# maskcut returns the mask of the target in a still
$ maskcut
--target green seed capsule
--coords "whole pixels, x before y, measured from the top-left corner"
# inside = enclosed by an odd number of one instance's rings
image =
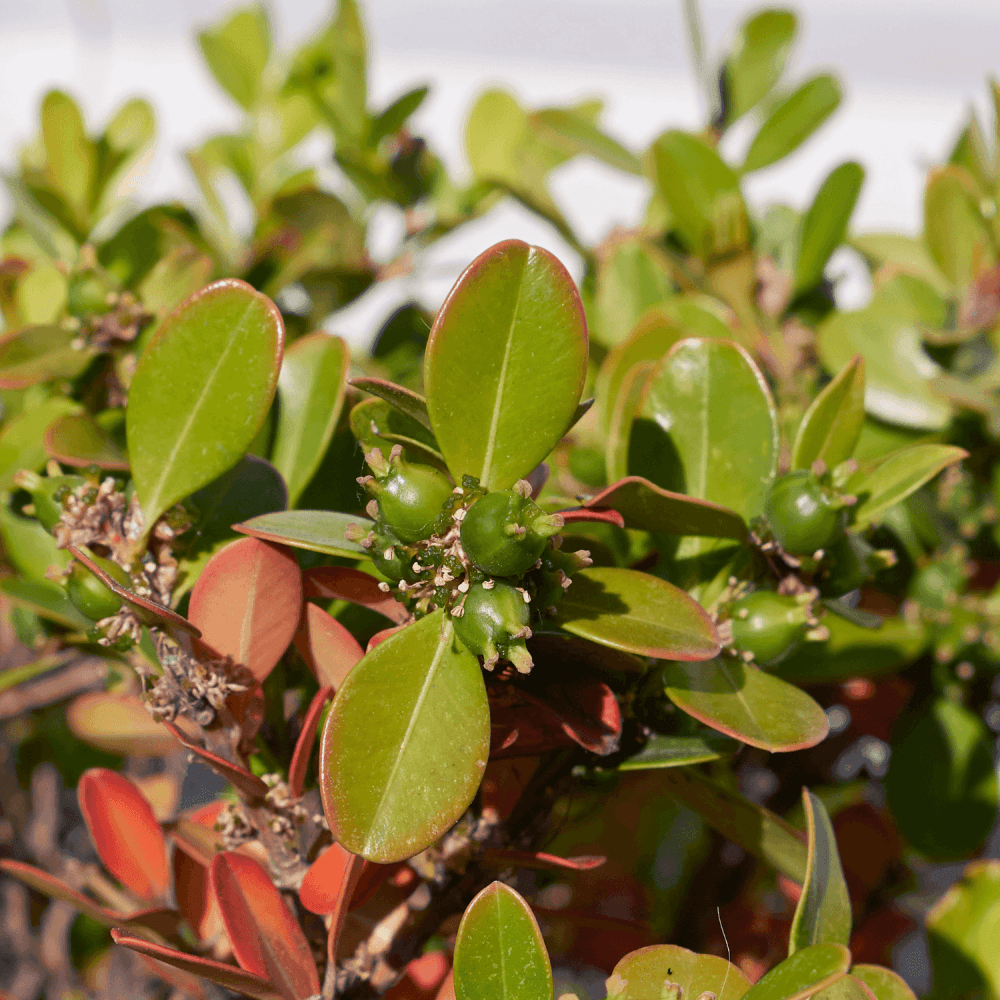
[[[43,477],[32,471],[23,470],[14,477],[14,483],[31,494],[35,517],[49,532],[61,520],[63,512],[62,496],[78,486],[88,482],[87,478],[78,475],[52,476]]]
[[[120,610],[122,602],[119,598],[79,562],[75,561],[71,564],[65,586],[70,600],[82,614],[94,621],[113,616]],[[125,588],[130,588],[131,582],[124,569],[109,560],[96,556],[92,556],[94,562],[111,577]]]
[[[367,454],[365,458],[375,474],[357,480],[376,499],[381,517],[391,532],[404,542],[411,543],[430,537],[436,520],[442,513],[442,508],[452,495],[453,487],[449,480],[434,467],[408,462],[402,457],[402,447],[393,446],[388,462],[377,447]]]
[[[528,571],[537,561],[543,550],[547,539],[557,533],[563,527],[564,521],[559,515],[547,515],[530,498],[530,487],[525,485],[511,490],[488,493],[469,508],[461,525],[461,541],[467,556],[484,573],[504,577],[517,577]]]
[[[801,604],[794,597],[778,594],[772,591],[760,590],[752,593],[735,602],[731,610],[731,623],[734,646],[742,652],[753,654],[754,662],[763,667],[776,665],[798,645],[808,628],[810,619],[808,605]]]
[[[521,591],[506,583],[495,581],[492,589],[478,583],[471,588],[464,602],[462,614],[452,618],[455,632],[472,653],[484,657],[484,665],[490,670],[501,657],[510,660],[521,674],[530,672],[532,660],[524,642],[532,634],[528,624],[530,617],[529,608]]]
[[[71,315],[83,319],[94,314],[102,314],[110,308],[108,298],[115,290],[110,281],[104,276],[94,272],[87,272],[72,276],[68,284],[67,308]]]
[[[765,502],[764,513],[776,540],[788,553],[807,556],[832,544],[841,534],[838,511],[831,505],[811,473],[799,470],[787,474],[774,481]]]
[[[873,548],[862,538],[854,532],[845,532],[843,536],[832,544],[824,557],[821,572],[817,584],[821,594],[827,597],[838,597],[857,589],[867,580],[871,578],[880,565]]]

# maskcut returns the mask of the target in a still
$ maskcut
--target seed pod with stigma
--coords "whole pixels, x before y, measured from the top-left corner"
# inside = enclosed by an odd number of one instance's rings
[[[780,594],[767,590],[758,590],[740,598],[731,607],[731,618],[726,624],[731,628],[732,644],[744,659],[751,660],[764,667],[776,665],[796,648],[812,627],[819,624],[811,611],[811,597],[807,595],[793,596]]]
[[[531,487],[526,481],[520,480],[514,489],[489,493],[477,500],[469,509],[461,524],[461,540],[464,551],[474,565],[487,574],[503,577],[517,577],[528,571],[537,561],[543,550],[547,539],[557,534],[565,524],[559,514],[547,514],[531,500]]]
[[[532,635],[528,625],[530,614],[526,591],[500,581],[489,581],[471,586],[463,604],[452,611],[452,620],[456,633],[471,652],[484,658],[484,666],[491,670],[500,658],[509,659],[520,673],[528,673],[532,666],[532,659],[524,641]]]
[[[376,499],[381,518],[394,535],[404,542],[415,542],[430,537],[434,523],[441,514],[443,506],[452,496],[452,483],[441,473],[431,466],[408,462],[403,458],[401,446],[397,445],[391,449],[389,460],[385,459],[380,449],[376,448],[366,454],[366,460],[374,475],[360,478],[358,482]]]
[[[88,482],[88,479],[80,475],[41,476],[31,470],[20,470],[13,479],[15,485],[28,491],[32,495],[33,516],[49,531],[60,521],[63,515],[62,497],[73,489]]]

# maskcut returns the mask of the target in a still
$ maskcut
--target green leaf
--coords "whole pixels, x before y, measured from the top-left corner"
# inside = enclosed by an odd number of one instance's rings
[[[744,995],[747,1000],[801,1000],[824,989],[846,974],[851,958],[850,953],[846,947],[838,944],[825,943],[810,946],[797,951],[773,968]]]
[[[859,964],[851,967],[850,975],[866,985],[872,992],[878,1000],[916,1000],[916,996],[912,990],[899,974],[887,968],[880,966],[868,964]]]
[[[864,405],[865,368],[863,357],[855,355],[813,401],[801,421],[792,450],[792,469],[809,469],[816,462],[821,460],[829,470],[850,458],[860,438],[865,418]]]
[[[642,403],[646,385],[655,367],[655,361],[640,361],[631,368],[617,387],[617,395],[607,428],[604,457],[606,478],[615,481],[625,479],[628,473],[629,447],[633,423]]]
[[[671,768],[660,772],[657,779],[668,792],[702,817],[707,824],[725,837],[767,863],[791,879],[800,883],[804,881],[807,864],[807,848],[797,831],[783,819],[760,805],[750,801],[735,791],[711,780],[694,768]]]
[[[585,115],[572,108],[546,108],[529,115],[529,123],[539,137],[550,144],[562,149],[569,155],[586,154],[618,170],[641,176],[641,164],[637,156],[601,130]]]
[[[468,267],[449,294],[431,330],[425,361],[427,404],[435,436],[457,483],[465,473],[476,477],[490,490],[506,489],[537,466],[565,434],[581,397],[587,365],[587,336],[582,307],[576,288],[562,264],[549,252],[518,241],[506,241],[485,252]]]
[[[674,996],[693,1000],[708,993],[720,1000],[740,1000],[750,987],[750,982],[740,969],[723,958],[713,955],[697,954],[676,945],[657,944],[640,949],[627,955],[619,961],[607,983],[608,1000],[649,1000],[655,998]],[[675,993],[671,986],[679,987]]]
[[[688,535],[746,540],[748,533],[747,524],[735,512],[703,500],[663,490],[642,477],[632,476],[619,480],[589,499],[585,506],[597,508],[609,507],[623,514],[626,528],[679,535]]]
[[[74,378],[82,372],[98,352],[95,347],[72,346],[79,333],[56,326],[39,326],[35,325],[6,333],[0,339],[0,389],[20,389],[54,378]]]
[[[394,444],[400,444],[414,461],[432,465],[447,474],[448,468],[431,432],[382,399],[374,398],[362,401],[352,408],[350,414],[350,426],[352,434],[367,451],[377,446],[386,454]]]
[[[758,170],[789,155],[807,140],[839,106],[841,99],[840,86],[834,77],[824,74],[810,79],[789,96],[775,105],[755,136],[747,153],[742,169],[743,174]]]
[[[0,489],[10,490],[13,486],[13,478],[20,469],[36,471],[44,465],[48,458],[43,443],[43,435],[48,426],[59,417],[80,411],[80,405],[64,397],[55,397],[46,400],[34,408],[20,414],[5,425],[0,433]]]
[[[712,734],[695,736],[652,736],[643,749],[619,765],[618,769],[622,771],[644,770],[686,766],[720,759],[736,752],[738,744],[732,740]]]
[[[81,468],[96,465],[103,469],[120,471],[128,469],[127,456],[104,428],[92,417],[84,413],[75,413],[57,418],[45,431],[43,442],[47,454],[63,464]]]
[[[924,200],[924,236],[927,247],[934,261],[956,289],[963,290],[975,276],[979,269],[993,262],[992,243],[987,225],[979,210],[975,183],[964,169],[954,166],[948,166],[932,172],[928,180]]]
[[[661,579],[634,570],[611,567],[592,567],[573,573],[572,583],[557,606],[555,620],[567,632],[622,651],[663,659],[704,660],[715,656],[719,649],[718,637],[711,620],[701,606],[683,591]]]
[[[725,121],[731,124],[752,108],[770,92],[783,73],[797,30],[797,19],[792,11],[776,9],[763,11],[748,19],[740,28],[724,68],[725,102]]]
[[[489,709],[479,661],[456,638],[449,620],[438,610],[381,642],[353,668],[338,691],[323,730],[320,754],[320,785],[326,814],[335,837],[350,851],[382,864],[403,860],[423,850],[454,823],[473,800],[486,765],[490,740]]]
[[[592,333],[595,339],[605,346],[619,345],[632,335],[634,328],[649,308],[663,303],[673,292],[666,255],[638,236],[618,241],[602,255],[597,272],[593,316],[595,329]],[[661,357],[665,349],[655,356]]]
[[[895,233],[878,232],[852,236],[848,243],[861,254],[872,271],[890,263],[893,271],[913,275],[929,283],[941,294],[948,293],[950,285],[948,281],[941,273],[931,256],[923,239]]]
[[[365,517],[330,511],[296,510],[259,515],[233,527],[236,531],[262,539],[321,553],[351,557],[368,556],[367,549],[345,537],[345,531],[353,524],[366,531],[371,529],[373,522]]]
[[[273,399],[282,358],[284,331],[280,314],[271,301],[240,280],[230,279],[216,282],[192,296],[163,323],[140,357],[130,388],[126,419],[130,465],[148,530],[165,510],[232,467],[246,452],[264,420]]]
[[[497,880],[481,891],[467,907],[457,933],[454,957],[454,989],[457,1000],[551,1000],[553,989],[552,973],[548,955],[539,927],[529,906],[517,892]]]
[[[816,745],[827,736],[829,726],[825,711],[807,694],[795,686],[756,667],[731,659],[719,658],[706,663],[669,663],[664,666],[663,673],[666,695],[681,709],[706,725],[751,745],[773,752],[788,752]]]
[[[22,515],[6,503],[0,503],[0,531],[6,558],[21,576],[34,581],[51,583],[62,593],[62,588],[48,578],[48,572],[51,566],[63,571],[69,564],[70,558],[64,550],[59,549],[53,535],[35,518]]]
[[[967,458],[969,454],[963,449],[952,445],[924,444],[914,446],[892,454],[870,470],[853,476],[846,487],[860,499],[855,509],[855,528],[859,530],[880,520],[880,515],[920,487],[949,465]]]
[[[697,138],[679,131],[670,131],[658,138],[651,148],[658,191],[669,207],[673,217],[673,225],[693,253],[704,259],[711,255],[744,247],[748,243],[749,233],[746,213],[736,173],[715,152]]]
[[[654,440],[652,458],[630,469],[665,489],[727,507],[749,520],[761,513],[766,488],[775,474],[778,457],[778,428],[775,407],[763,375],[743,349],[733,342],[690,338],[675,345],[649,381],[643,412]]]
[[[812,288],[821,280],[825,266],[833,252],[843,241],[864,180],[864,169],[854,161],[840,164],[824,180],[803,219],[800,230],[798,258],[795,265],[794,284],[795,291],[803,291]]]
[[[346,385],[345,379],[350,360],[347,346],[341,338],[317,332],[297,340],[285,353],[278,379],[279,417],[275,441],[272,451],[272,462],[288,484],[289,502],[292,507],[318,468],[333,435],[343,402]]]
[[[87,137],[82,115],[77,105],[67,93],[54,90],[47,93],[41,105],[41,127],[46,156],[46,170],[49,182],[66,201],[82,234],[86,234],[89,228],[90,202],[96,164],[95,148]]]
[[[419,424],[428,431],[433,431],[425,398],[412,390],[381,379],[365,377],[350,380],[350,384],[383,400],[405,416]]]
[[[998,799],[997,779],[993,764],[993,738],[980,717],[955,702],[939,696],[916,718],[900,720],[893,732],[891,757],[885,783],[888,804],[904,837],[921,853],[935,860],[953,860],[968,856],[982,844],[995,821]]]
[[[928,947],[934,975],[932,990],[927,995],[935,1000],[946,1000],[953,997],[1000,997],[1000,953],[996,947],[1000,925],[1000,860],[990,859],[969,864],[961,880],[951,886],[927,915]]]
[[[31,580],[9,577],[0,581],[0,590],[11,602],[20,607],[31,611],[41,617],[72,629],[83,631],[92,627],[93,623],[79,612],[66,595],[62,587],[53,582],[45,580]]]
[[[851,929],[851,904],[837,847],[836,838],[830,818],[822,801],[807,789],[803,789],[803,801],[807,821],[809,841],[806,876],[793,919],[789,939],[789,955],[811,945],[827,943],[849,945]]]
[[[270,56],[271,36],[266,10],[263,6],[252,6],[236,12],[216,27],[200,32],[197,37],[201,50],[210,70],[222,88],[246,110],[252,109],[259,99],[262,75]]]

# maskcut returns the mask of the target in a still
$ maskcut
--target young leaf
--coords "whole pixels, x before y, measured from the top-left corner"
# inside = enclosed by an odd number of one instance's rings
[[[302,610],[302,582],[298,563],[291,552],[279,546],[250,537],[232,542],[215,554],[202,571],[192,591],[188,618],[201,629],[203,640],[222,656],[231,656],[234,662],[247,667],[259,682],[265,679],[286,650],[297,630]]]
[[[83,468],[94,464],[105,470],[119,471],[128,470],[128,458],[103,427],[87,414],[79,413],[60,416],[47,428],[43,437],[43,444],[48,455],[63,464]]]
[[[865,985],[871,992],[877,1000],[916,1000],[916,995],[903,978],[897,972],[881,966],[868,964],[858,964],[851,967],[850,975]]]
[[[530,127],[540,139],[565,151],[567,155],[586,154],[619,170],[641,176],[641,165],[638,157],[604,132],[587,116],[577,109],[553,107],[539,110],[529,115]]]
[[[851,903],[839,856],[835,834],[829,816],[823,803],[807,789],[803,789],[803,801],[808,826],[809,844],[806,874],[789,935],[789,955],[811,945],[827,943],[848,945],[850,940],[851,926]]]
[[[321,687],[313,698],[301,723],[301,728],[289,766],[288,783],[291,796],[297,800],[303,793],[306,775],[321,716],[326,704],[334,696],[334,690],[331,686]],[[358,659],[362,658],[360,647]]]
[[[855,356],[814,400],[803,417],[796,436],[792,451],[792,469],[810,469],[814,462],[822,461],[830,470],[850,458],[860,437],[864,422],[864,361],[860,354]]]
[[[656,428],[646,428],[657,437],[655,449],[633,470],[659,486],[728,508],[749,519],[761,513],[765,490],[775,473],[778,457],[778,428],[775,407],[764,377],[745,351],[734,342],[690,339],[677,343],[650,378],[642,413]]]
[[[858,530],[878,522],[885,511],[909,495],[949,465],[967,458],[968,454],[964,449],[949,445],[928,444],[914,446],[892,454],[868,472],[859,474],[850,480],[848,487],[858,498],[859,502],[854,509],[855,515],[854,528]]]
[[[152,903],[165,899],[169,884],[166,844],[162,831],[148,802],[128,779],[113,771],[102,768],[91,768],[81,776],[77,790],[80,808],[95,847],[103,862],[110,872],[140,898]]]
[[[366,532],[372,528],[373,522],[368,518],[330,511],[295,510],[260,515],[240,524],[232,525],[234,530],[260,539],[321,553],[357,558],[369,554],[363,546],[345,537],[345,531],[353,525]]]
[[[271,35],[265,7],[257,6],[237,11],[216,27],[198,33],[198,42],[209,68],[219,84],[247,111],[257,103],[263,73],[270,55]]]
[[[805,291],[815,286],[823,276],[823,270],[832,253],[842,243],[864,179],[864,170],[857,162],[847,162],[836,167],[823,182],[802,221],[799,238],[799,252],[795,266],[794,291]]]
[[[0,389],[21,389],[50,379],[73,378],[80,374],[98,352],[96,348],[85,346],[72,346],[79,333],[55,325],[47,326],[34,325],[7,332],[0,337]]]
[[[489,752],[489,710],[479,661],[457,639],[449,621],[440,610],[388,637],[353,668],[338,692],[325,724],[320,747],[320,784],[325,812],[334,835],[347,849],[371,860],[386,863],[413,856],[449,828],[469,805],[479,785]]]
[[[701,736],[652,736],[643,749],[620,764],[618,769],[624,771],[645,770],[684,766],[716,760],[736,752],[738,744],[731,739],[713,734]]]
[[[608,1000],[647,1000],[652,997],[671,996],[693,1000],[708,993],[720,1000],[740,1000],[750,987],[750,982],[740,969],[725,959],[715,955],[697,954],[679,946],[658,944],[642,948],[627,955],[619,961],[607,983]],[[671,987],[678,987],[676,994]]]
[[[321,608],[308,602],[304,606],[301,622],[294,638],[295,646],[320,684],[339,689],[350,670],[362,659],[364,652],[352,634],[338,621]]]
[[[427,430],[432,432],[432,427],[425,398],[414,391],[385,380],[371,377],[350,379],[350,385],[370,393],[389,404],[405,416],[415,421]]]
[[[54,397],[6,422],[0,434],[0,489],[9,490],[13,488],[13,478],[20,469],[39,470],[48,459],[43,442],[43,435],[48,426],[59,417],[80,411],[80,405],[64,397]]]
[[[320,987],[318,975],[308,940],[268,874],[255,860],[245,855],[229,851],[216,855],[211,866],[211,888],[219,906],[236,959],[244,969],[273,982],[287,998],[301,998],[318,994]]]
[[[80,236],[89,232],[90,202],[96,165],[96,152],[94,146],[87,137],[81,112],[71,97],[64,92],[53,90],[46,94],[41,107],[41,128],[46,157],[46,171],[49,182],[70,208]]]
[[[729,658],[719,658],[707,663],[668,663],[662,668],[666,695],[685,712],[714,729],[754,746],[773,752],[788,752],[816,745],[826,737],[830,725],[824,710],[804,691],[756,667]]]
[[[221,475],[243,456],[263,422],[275,392],[282,355],[284,332],[280,314],[271,301],[241,281],[229,279],[213,283],[190,298],[163,322],[141,356],[131,384],[126,419],[130,464],[148,530],[164,510]]]
[[[555,620],[566,632],[627,652],[664,659],[705,660],[716,656],[720,647],[714,624],[701,606],[680,589],[656,577],[632,570],[612,567],[594,567],[572,573],[572,584],[556,607]]]
[[[841,99],[840,86],[834,77],[825,74],[810,79],[774,107],[752,141],[741,171],[747,173],[760,169],[788,156],[812,135],[839,106]]]
[[[975,276],[982,264],[991,263],[993,241],[979,208],[975,182],[964,169],[954,166],[947,166],[931,172],[926,187],[924,201],[924,238],[933,260],[956,289],[963,290]]]
[[[432,433],[416,421],[391,404],[380,398],[369,398],[355,405],[350,411],[349,420],[351,432],[366,451],[378,446],[386,455],[393,445],[400,444],[410,458],[418,462],[434,466],[447,474],[448,468]]]
[[[845,946],[837,944],[817,944],[798,950],[772,969],[744,995],[745,1000],[802,1000],[825,989],[846,974],[851,958],[850,953]]]
[[[767,95],[781,77],[797,30],[797,19],[793,12],[781,9],[763,10],[750,18],[740,27],[731,52],[724,67],[725,105],[725,119],[728,125],[735,122]]]
[[[506,241],[483,253],[467,268],[449,294],[432,328],[425,358],[427,404],[436,439],[456,481],[466,474],[475,476],[490,490],[507,489],[544,459],[568,428],[582,393],[587,363],[586,325],[579,295],[563,265],[549,252],[518,241]]]
[[[272,452],[272,461],[288,485],[289,501],[293,507],[319,466],[333,435],[344,399],[349,353],[345,341],[322,332],[317,332],[297,340],[285,353],[278,379],[278,392],[280,405],[276,436]]]
[[[553,993],[552,972],[545,943],[529,906],[517,892],[500,882],[494,882],[481,891],[467,907],[457,932],[454,960],[454,985],[457,1000],[550,1000]]]

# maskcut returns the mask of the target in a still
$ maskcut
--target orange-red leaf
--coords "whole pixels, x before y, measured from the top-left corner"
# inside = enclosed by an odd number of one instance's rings
[[[482,861],[494,867],[518,867],[536,869],[583,871],[590,871],[603,865],[608,859],[603,855],[582,855],[571,857],[563,857],[543,852],[527,852],[499,849],[489,849],[484,853]]]
[[[312,996],[320,991],[318,975],[308,942],[300,926],[263,868],[251,858],[231,851],[216,855],[211,867],[211,885],[237,960],[244,969],[271,980],[285,995],[300,998]]]
[[[112,753],[141,756],[166,756],[178,751],[177,743],[169,730],[150,715],[138,695],[101,691],[96,691],[83,694],[74,699],[66,709],[66,722],[71,732],[80,739],[94,746]],[[187,725],[189,720],[179,720],[180,724]]]
[[[224,928],[218,905],[210,889],[209,869],[203,862],[185,849],[182,841],[177,840],[177,848],[171,856],[174,879],[174,892],[178,908],[198,935],[200,941],[207,941],[216,937]]]
[[[384,1000],[434,1000],[441,995],[440,991],[444,986],[450,975],[451,965],[446,955],[440,951],[430,951],[409,962],[400,981],[393,986],[385,996]]]
[[[352,567],[326,566],[309,569],[303,574],[304,580],[305,596],[343,600],[369,608],[385,616],[397,624],[402,624],[410,620],[410,612],[389,594],[379,589],[377,580],[369,574]]]
[[[224,776],[236,788],[251,798],[263,799],[268,791],[268,786],[251,772],[215,754],[196,743],[184,734],[171,723],[166,723],[167,727],[175,737],[186,748],[197,755],[216,771]]]
[[[81,811],[97,851],[108,870],[137,896],[151,902],[162,900],[167,892],[169,881],[165,838],[148,802],[126,777],[108,769],[93,768],[83,773],[78,786],[78,795]]]
[[[318,606],[306,602],[300,625],[294,637],[295,646],[321,685],[339,688],[350,670],[363,656],[364,652],[354,637],[342,624]]]
[[[288,784],[292,797],[299,798],[302,794],[304,782],[322,711],[327,701],[333,697],[334,691],[333,687],[328,686],[320,689],[314,697],[304,719],[289,768]]]
[[[192,591],[188,618],[201,630],[204,640],[220,653],[247,667],[260,682],[266,678],[287,648],[298,626],[302,602],[302,580],[297,561],[288,548],[249,537],[230,543],[213,556],[202,571]]]

